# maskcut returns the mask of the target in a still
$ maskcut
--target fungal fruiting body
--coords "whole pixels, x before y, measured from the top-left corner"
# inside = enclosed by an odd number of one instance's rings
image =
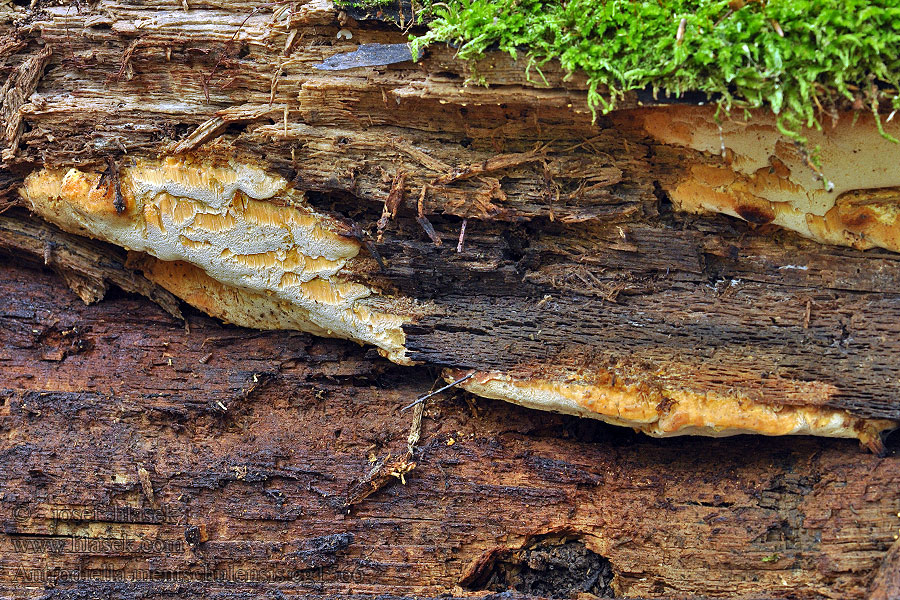
[[[408,318],[399,311],[390,311],[391,299],[379,296],[365,285],[345,280],[340,271],[359,253],[360,243],[340,235],[340,226],[310,208],[301,195],[282,178],[240,163],[216,164],[192,158],[169,158],[161,160],[136,159],[133,166],[122,168],[119,175],[125,210],[120,212],[114,207],[112,186],[101,182],[102,174],[75,169],[41,170],[27,177],[22,194],[34,211],[66,230],[94,237],[174,263],[148,266],[148,274],[166,288],[203,310],[215,306],[219,316],[237,324],[260,328],[288,327],[324,336],[346,338],[376,346],[391,360],[406,365],[403,324]]]
[[[665,111],[645,110],[642,114],[644,128],[650,136],[664,143],[696,150],[706,155],[665,186],[677,210],[693,213],[720,213],[743,219],[755,225],[774,224],[821,243],[849,246],[859,249],[879,247],[900,253],[900,170],[896,167],[897,144],[880,135],[873,116],[845,114],[826,132],[810,131],[808,149],[817,153],[821,163],[821,173],[817,173],[804,150],[783,137],[776,127],[775,118],[766,113],[754,114],[753,120],[731,119],[718,123],[712,107],[668,107]],[[895,136],[900,135],[900,124],[893,122],[883,124]]]
[[[232,323],[260,329],[293,329],[375,345],[384,356],[399,364],[410,364],[403,326],[428,311],[426,305],[412,298],[390,296],[348,278],[352,261],[359,261],[360,241],[340,234],[346,228],[308,205],[303,196],[280,177],[239,161],[217,162],[199,155],[160,159],[138,158],[119,169],[115,185],[100,173],[75,169],[44,169],[27,176],[21,195],[37,213],[68,231],[101,239],[135,251],[131,261],[149,278],[201,310]],[[809,389],[810,404],[801,406],[771,404],[738,393],[691,389],[689,372],[665,376],[646,370],[640,372],[640,384],[627,384],[598,376],[536,369],[525,375],[491,372],[478,373],[461,385],[470,392],[531,407],[588,417],[634,428],[653,436],[696,435],[720,436],[748,433],[771,435],[805,434],[856,438],[877,448],[880,432],[897,426],[891,421],[858,418],[845,411],[822,406],[829,390]],[[725,204],[710,206],[708,198],[735,197],[745,184],[770,181],[758,170],[751,176],[707,165],[699,177],[697,167],[676,183],[672,192],[683,210],[726,210]],[[778,201],[790,210],[806,211],[807,235],[815,231],[809,203],[821,194],[796,191],[773,162],[780,188],[795,194]],[[826,222],[831,209],[861,204],[853,202],[816,205]],[[865,241],[889,247],[890,231]],[[871,193],[859,210],[875,210]],[[882,221],[896,214],[881,207]],[[844,240],[839,229],[827,234]],[[842,197],[857,198],[849,188]],[[892,181],[885,175],[878,185]]]
[[[734,394],[720,394],[712,392],[697,392],[681,386],[663,385],[650,379],[638,384],[616,384],[615,379],[591,377],[581,373],[560,373],[552,377],[535,377],[521,378],[498,372],[479,372],[461,384],[464,389],[479,396],[509,401],[527,407],[598,419],[611,424],[629,427],[655,437],[668,437],[680,435],[698,435],[720,437],[750,433],[769,435],[815,435],[829,437],[855,438],[875,449],[880,445],[880,433],[898,426],[894,421],[854,417],[846,411],[819,406],[799,406],[767,404]],[[448,381],[454,380],[460,373],[452,370],[445,375]]]

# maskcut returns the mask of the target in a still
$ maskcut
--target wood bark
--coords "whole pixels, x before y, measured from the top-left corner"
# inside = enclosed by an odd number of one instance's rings
[[[346,226],[363,248],[345,274],[351,281],[428,306],[402,327],[408,357],[420,366],[399,367],[354,344],[286,332],[259,332],[221,325],[183,306],[153,279],[151,258],[57,229],[17,207],[0,216],[2,308],[3,530],[0,559],[5,594],[25,598],[51,585],[54,594],[227,595],[238,589],[262,594],[460,596],[510,589],[538,595],[589,593],[636,597],[868,597],[893,597],[898,519],[896,435],[881,456],[860,453],[847,441],[760,438],[653,440],[615,428],[456,393],[428,403],[418,444],[406,444],[413,414],[398,409],[432,388],[441,369],[503,372],[524,381],[572,371],[611,374],[615,385],[671,385],[701,395],[737,397],[762,406],[835,408],[856,418],[900,420],[900,264],[888,238],[855,236],[851,247],[821,244],[776,227],[777,213],[756,201],[731,209],[738,217],[687,214],[676,201],[687,171],[722,169],[722,156],[654,135],[649,124],[663,113],[673,122],[713,113],[698,106],[655,108],[652,95],[628,95],[615,112],[592,121],[582,80],[549,63],[538,74],[505,54],[463,64],[448,47],[431,47],[423,60],[337,71],[316,68],[365,44],[403,44],[410,14],[341,11],[329,3],[188,2],[104,2],[16,7],[0,28],[0,63],[4,76],[1,188],[5,204],[21,204],[25,177],[45,167],[102,172],[114,202],[118,171],[150,158],[195,155],[254,166],[285,178],[315,210]],[[100,303],[86,308],[45,273],[20,267],[50,266],[83,301]],[[80,540],[123,539],[133,546],[77,546]],[[133,573],[148,575],[133,583],[110,581]],[[256,573],[255,583],[240,582],[236,571]],[[854,212],[854,226],[870,231],[870,223]],[[201,581],[219,571],[228,581]]]

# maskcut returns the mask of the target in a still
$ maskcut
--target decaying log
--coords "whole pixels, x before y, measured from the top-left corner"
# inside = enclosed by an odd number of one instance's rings
[[[0,211],[0,250],[6,262],[54,269],[84,302],[107,301],[85,308],[43,274],[2,263],[0,387],[4,420],[3,585],[130,595],[229,594],[239,569],[271,574],[278,594],[476,595],[484,590],[634,596],[890,597],[895,549],[878,568],[898,529],[896,445],[882,439],[900,420],[900,180],[897,145],[880,135],[872,116],[847,112],[809,139],[823,160],[820,172],[763,112],[722,117],[703,103],[666,104],[636,93],[596,120],[587,107],[585,80],[548,63],[537,82],[522,62],[495,52],[472,64],[455,59],[453,48],[431,47],[420,62],[407,61],[407,34],[388,23],[394,13],[343,12],[326,0],[290,3],[106,1],[0,6]],[[875,454],[859,454],[845,441],[758,439],[657,441],[565,416],[529,412],[493,399],[625,425],[652,435],[810,434],[858,439]],[[407,442],[411,415],[398,411],[442,380],[460,381],[455,399],[427,405],[420,443]],[[56,552],[51,544],[124,537],[173,545],[150,553],[120,547]],[[171,582],[102,583],[105,563],[113,573],[175,574]],[[47,567],[99,575],[68,582]],[[139,510],[140,517],[88,513],[97,508]],[[178,299],[242,330],[181,309]],[[187,581],[222,569],[228,582]],[[145,295],[170,315],[147,302],[110,289]]]
[[[895,146],[877,134],[873,119],[845,114],[833,131],[810,136],[824,158],[824,184],[803,151],[786,144],[767,115],[718,123],[712,106],[643,107],[637,95],[594,123],[585,105],[584,82],[549,66],[538,83],[511,57],[492,55],[472,67],[452,58],[452,49],[434,48],[419,64],[405,59],[404,34],[377,21],[350,21],[327,2],[275,7],[135,5],[109,3],[16,10],[8,28],[5,168],[22,178],[17,190],[21,203],[69,232],[99,238],[151,256],[134,256],[131,264],[148,278],[208,313],[245,326],[296,329],[369,343],[398,364],[425,363],[478,372],[464,387],[483,396],[604,419],[660,436],[680,434],[799,433],[858,438],[877,452],[881,433],[899,421],[894,339],[897,307],[890,285],[870,290],[874,272],[883,282],[894,281],[894,253],[852,253],[774,236],[771,223],[830,244],[895,251],[896,175],[887,167]],[[690,218],[689,213],[725,213],[748,222]],[[866,265],[839,282],[831,274],[855,262]],[[784,245],[802,246],[809,260],[800,264]],[[474,72],[491,86],[466,85]],[[472,221],[467,241],[460,228]]]
[[[112,284],[127,292],[142,294],[152,300],[176,318],[182,318],[179,303],[179,299],[126,266],[127,260],[126,252],[119,248],[83,237],[66,233],[45,222],[27,218],[21,211],[11,211],[0,216],[0,251],[23,264],[48,266],[59,274],[76,294],[87,304],[102,300]]]
[[[380,460],[405,453],[412,415],[399,409],[434,384],[429,368],[396,366],[351,343],[288,332],[257,332],[223,325],[189,312],[189,328],[144,299],[121,295],[87,307],[57,278],[4,263],[0,264],[0,342],[3,496],[0,505],[0,589],[5,597],[70,597],[74,593],[131,598],[220,597],[237,593],[321,597],[343,594],[408,596],[470,595],[517,586],[519,591],[569,596],[572,591],[613,592],[628,597],[708,597],[863,598],[891,573],[880,565],[900,528],[896,437],[889,438],[885,457],[858,452],[851,441],[808,438],[655,439],[593,421],[532,411],[502,402],[448,395],[427,402],[412,470],[347,510],[347,498]]]

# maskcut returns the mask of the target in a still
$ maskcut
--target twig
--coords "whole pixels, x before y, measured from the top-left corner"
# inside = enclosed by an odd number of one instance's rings
[[[418,214],[416,218],[417,221],[435,245],[439,247],[442,245],[442,241],[432,225],[425,215],[424,208],[424,202],[428,186],[426,183],[422,188],[418,201]]]
[[[17,205],[17,202],[13,200],[6,200],[0,203],[0,214],[2,214],[11,208]]]
[[[475,372],[474,370],[445,386],[442,387],[434,391],[424,395],[418,398],[413,402],[402,408],[401,412],[405,411],[410,408],[417,405],[434,396],[440,393],[456,386],[466,381],[474,376]]]
[[[713,28],[715,28],[719,26],[723,21],[733,14],[734,10],[730,9],[714,24]]]
[[[464,218],[461,225],[460,233],[457,248],[457,253],[463,253],[463,248],[466,231],[468,219]]]

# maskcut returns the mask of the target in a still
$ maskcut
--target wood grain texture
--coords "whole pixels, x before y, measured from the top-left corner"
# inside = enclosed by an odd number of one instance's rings
[[[432,47],[423,61],[327,72],[314,65],[364,43],[402,43],[405,34],[379,21],[354,20],[326,2],[260,7],[250,3],[103,2],[18,9],[1,32],[8,41],[1,57],[13,95],[5,105],[22,126],[5,142],[3,188],[10,191],[34,167],[77,166],[98,170],[160,153],[200,150],[221,160],[243,161],[285,177],[316,208],[376,237],[374,260],[355,262],[353,276],[361,283],[432,304],[432,312],[406,327],[409,349],[416,359],[442,366],[511,372],[525,378],[578,366],[604,377],[636,372],[654,388],[673,384],[693,394],[723,394],[773,405],[825,406],[861,417],[899,420],[896,282],[900,277],[894,253],[829,248],[724,218],[700,218],[673,212],[667,195],[689,168],[720,164],[721,157],[655,138],[645,125],[651,114],[636,94],[623,100],[619,110],[592,123],[582,80],[548,64],[539,83],[507,55],[492,54],[473,66],[454,59],[450,48]],[[394,217],[374,230],[387,202]],[[690,107],[671,113],[681,119],[693,119]],[[470,220],[462,246],[458,241],[463,218]],[[472,77],[490,82],[489,88],[466,83]],[[342,27],[353,35],[351,41],[336,37]]]
[[[72,597],[73,592],[140,598],[235,594],[436,596],[443,593],[470,594],[459,582],[477,583],[524,547],[550,548],[567,536],[611,562],[616,593],[629,597],[691,597],[863,598],[900,524],[900,457],[891,439],[884,458],[858,452],[855,442],[806,438],[652,439],[602,424],[518,408],[505,403],[447,395],[427,405],[413,471],[347,510],[346,495],[377,459],[404,453],[411,416],[398,408],[434,384],[428,368],[400,368],[350,343],[281,332],[263,333],[218,325],[204,316],[189,314],[190,330],[146,300],[124,295],[87,307],[58,279],[4,262],[0,266],[0,369],[3,373],[0,412],[2,475],[0,585],[6,598],[40,597]],[[291,573],[295,582],[242,583],[237,573]],[[129,584],[114,579],[149,571],[160,579]],[[219,570],[229,582],[186,581]],[[22,581],[42,574],[58,575],[59,581]],[[124,538],[131,547],[101,546]],[[82,573],[83,581],[65,581],[66,574]]]
[[[896,253],[819,245],[760,222],[676,212],[668,193],[692,166],[719,165],[721,156],[654,139],[642,124],[650,114],[635,95],[592,124],[582,80],[546,66],[547,87],[528,77],[522,63],[493,53],[474,66],[455,61],[452,48],[433,48],[422,63],[324,72],[313,65],[363,43],[401,43],[406,35],[381,22],[348,19],[327,2],[265,5],[249,2],[103,2],[20,7],[0,24],[0,72],[4,87],[0,210],[14,198],[26,174],[43,167],[125,168],[136,158],[191,151],[254,165],[291,182],[315,209],[358,227],[367,245],[346,275],[377,290],[427,303],[429,310],[405,328],[409,350],[426,365],[401,368],[352,343],[317,339],[301,333],[245,331],[188,311],[187,325],[122,289],[153,297],[174,312],[180,307],[126,262],[124,250],[59,232],[15,209],[0,218],[0,588],[4,597],[374,597],[479,596],[486,592],[613,591],[623,597],[890,598],[900,510],[897,434],[881,456],[859,453],[855,441],[760,438],[654,440],[604,425],[456,393],[428,403],[417,450],[406,460],[411,415],[398,409],[433,387],[442,367],[496,369],[527,379],[573,368],[646,377],[703,393],[732,393],[772,406],[826,406],[868,418],[899,419],[900,264]],[[20,268],[22,264],[55,267],[84,300],[108,299],[88,307],[45,272]],[[587,582],[590,572],[614,574],[611,580]],[[492,86],[465,85],[469,76],[484,77]],[[387,203],[396,215],[377,231]]]
[[[127,267],[127,253],[120,248],[80,236],[69,234],[39,219],[29,218],[19,209],[0,215],[0,251],[25,264],[46,266],[59,273],[73,291],[87,304],[102,300],[111,285],[125,291],[140,294],[152,300],[174,317],[181,319],[180,300]]]
[[[885,556],[879,569],[872,583],[869,600],[886,600],[900,596],[900,542],[895,541],[891,548]]]
[[[438,307],[424,318],[405,327],[412,358],[442,365],[526,373],[590,364],[592,355],[612,369],[644,363],[687,388],[724,391],[737,388],[758,401],[779,404],[821,404],[890,419],[898,416],[895,352],[891,349],[898,309],[894,283],[900,264],[893,253],[863,253],[825,247],[789,235],[761,236],[743,225],[722,221],[706,223],[707,232],[684,230],[678,218],[667,226],[547,227],[526,229],[527,247],[514,251],[515,238],[503,231],[487,235],[479,224],[473,227],[466,256],[447,249],[396,242],[408,253],[397,262],[390,243],[383,253],[389,265],[387,278],[397,270],[401,290],[414,296],[432,298]],[[486,263],[495,268],[485,273],[478,272]]]

